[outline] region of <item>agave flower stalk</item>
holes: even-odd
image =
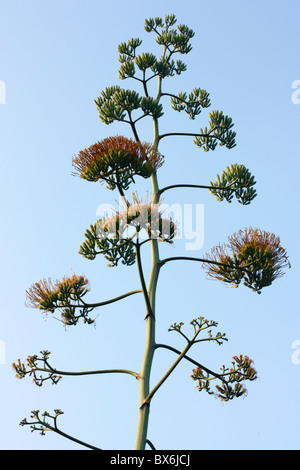
[[[176,256],[160,259],[159,243],[173,243],[177,225],[160,211],[161,194],[171,189],[183,187],[208,190],[219,202],[226,201],[231,203],[234,197],[243,205],[249,205],[257,197],[254,177],[244,165],[236,163],[228,166],[216,180],[206,184],[173,184],[160,188],[157,173],[165,160],[158,149],[162,139],[172,136],[192,136],[196,146],[206,152],[215,150],[218,145],[229,150],[236,146],[233,119],[217,109],[208,113],[207,125],[193,132],[160,132],[159,120],[164,114],[164,98],[170,98],[171,108],[176,112],[184,112],[192,122],[212,103],[206,90],[195,88],[189,95],[185,92],[173,93],[162,91],[162,80],[181,74],[188,67],[180,60],[174,61],[175,54],[188,54],[192,48],[190,42],[195,33],[185,25],[180,24],[173,28],[177,21],[175,15],[166,15],[164,20],[158,17],[145,20],[145,32],[154,33],[156,42],[162,49],[162,55],[158,57],[151,53],[138,53],[142,42],[138,37],[122,43],[118,47],[120,65],[119,76],[120,80],[135,79],[142,87],[144,95],[115,85],[104,89],[95,101],[100,120],[107,125],[116,121],[129,124],[134,138],[116,135],[97,142],[73,156],[74,174],[87,181],[104,183],[108,189],[118,191],[126,206],[112,215],[99,219],[86,230],[85,238],[78,252],[87,259],[92,260],[102,254],[112,269],[120,263],[128,267],[136,265],[139,277],[140,288],[97,303],[89,303],[85,300],[90,288],[87,277],[74,275],[57,281],[43,280],[36,283],[26,292],[28,305],[49,313],[60,312],[64,325],[77,325],[80,319],[89,324],[94,322],[89,313],[94,310],[137,293],[143,293],[145,308],[139,318],[145,322],[145,343],[139,371],[119,368],[77,372],[63,371],[49,365],[49,351],[42,351],[42,357],[35,355],[27,357],[27,365],[19,359],[13,366],[19,379],[30,375],[39,387],[46,381],[56,384],[62,376],[121,373],[133,376],[138,383],[139,395],[137,425],[134,450],[144,450],[147,444],[155,449],[148,437],[149,411],[151,401],[181,361],[186,360],[194,365],[191,377],[197,384],[198,390],[214,394],[224,401],[245,395],[244,380],[255,381],[257,374],[248,355],[234,356],[231,368],[222,367],[218,373],[187,354],[194,345],[211,341],[221,345],[226,338],[223,333],[211,333],[217,323],[200,317],[191,321],[194,331],[191,338],[182,330],[183,322],[172,324],[169,331],[176,331],[187,343],[181,351],[170,345],[156,343],[156,294],[160,270],[169,262],[183,260],[200,262],[210,278],[219,280],[236,288],[241,282],[258,293],[284,274],[285,267],[290,267],[286,250],[281,246],[279,237],[263,230],[248,228],[232,235],[226,244],[216,246],[205,256]],[[56,409],[54,417],[46,412],[41,416],[33,410],[30,423],[25,419],[20,423],[41,431],[52,430],[90,448],[96,448],[71,437],[57,428],[56,419],[62,412]],[[149,386],[154,355],[161,347],[171,351],[178,356],[153,387]],[[131,202],[126,192],[138,177],[151,181],[152,197],[143,201],[133,192]],[[140,120],[151,117],[153,125],[153,139],[152,144],[140,141],[138,127]],[[145,280],[143,265],[143,245],[150,243],[151,261],[149,280]],[[157,79],[157,93],[150,97],[149,80]],[[212,381],[217,381],[216,392],[211,390]],[[200,336],[205,330],[207,335]]]

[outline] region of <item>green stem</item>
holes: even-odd
[[[222,380],[222,375],[214,372],[201,364],[197,361],[191,358],[185,354],[183,357],[185,359],[198,367],[202,369],[206,372],[212,375],[213,375],[221,380]],[[181,351],[180,351],[173,347],[165,344],[156,344],[156,349],[160,348],[164,348],[174,352],[175,353],[179,355],[181,354]]]
[[[173,136],[179,136],[198,137],[211,137],[221,141],[222,140],[219,136],[215,135],[211,135],[212,133],[216,128],[217,127],[213,127],[207,134],[199,133],[195,133],[177,132],[172,132],[163,134],[159,136],[159,140],[160,140],[166,137]]]
[[[88,308],[95,308],[103,306],[116,302],[129,296],[133,295],[137,293],[141,293],[143,291],[141,290],[135,290],[121,295],[115,298],[107,300],[102,302],[89,304],[84,302],[81,298],[83,305],[72,305],[72,307],[77,308],[87,307]],[[58,306],[58,308],[67,307],[65,306]]]
[[[146,401],[150,388],[150,378],[151,368],[153,360],[155,348],[155,308],[156,290],[160,266],[158,243],[156,239],[150,239],[151,255],[151,268],[148,286],[148,297],[152,314],[147,316],[145,320],[146,324],[146,333],[144,354],[142,362],[141,369],[139,376],[139,408],[135,446],[135,450],[144,450],[147,442],[147,434],[149,418],[149,405]],[[157,204],[159,200],[159,189],[156,171],[151,177],[152,188],[153,194],[152,203]],[[153,117],[154,135],[153,148],[157,150],[159,139],[158,120]],[[157,101],[158,103],[161,95],[161,77],[158,77],[158,84]]]
[[[52,431],[70,440],[86,447],[92,450],[102,450],[99,448],[91,445],[68,434],[62,431],[55,426],[52,426],[48,423],[42,421],[37,422],[29,422],[25,424],[32,425],[30,426],[34,428],[32,430],[39,429],[34,427],[36,424],[40,424],[42,427],[43,431]]]
[[[147,289],[145,282],[142,266],[140,249],[140,245],[139,241],[137,241],[136,246],[136,257],[139,275],[142,288],[142,290],[147,308],[147,316],[152,314],[152,307],[150,303],[149,297]]]
[[[196,261],[204,263],[213,264],[224,267],[233,269],[234,270],[245,270],[243,271],[248,272],[251,274],[246,268],[253,265],[258,261],[261,259],[259,259],[254,261],[243,266],[231,266],[227,264],[211,260],[199,258],[191,257],[180,256],[178,257],[173,257],[167,258],[159,262],[162,267],[166,262],[172,261],[183,260],[192,261]]]
[[[125,369],[108,369],[104,370],[82,371],[77,372],[63,371],[51,367],[47,361],[44,361],[46,367],[40,368],[42,367],[35,367],[34,371],[37,371],[49,373],[53,374],[53,373],[57,374],[61,376],[74,376],[95,375],[103,374],[116,373],[122,373],[126,374],[131,375],[138,379],[139,378],[139,374],[133,371]]]
[[[204,185],[184,184],[176,184],[165,187],[161,189],[160,188],[159,194],[161,195],[164,191],[176,188],[193,188],[204,189],[221,190],[232,189],[233,191],[237,191],[237,190],[248,186],[248,184],[242,185],[236,188],[231,188],[231,187],[238,179],[237,177],[234,181],[226,186],[222,187],[216,187],[209,185]]]
[[[144,403],[148,405],[148,408],[154,395],[161,386],[167,379],[182,359],[185,358],[186,354],[190,348],[191,348],[195,341],[197,336],[201,330],[199,329],[195,334],[191,341],[188,342],[186,346],[172,365],[169,369],[160,380],[147,396]]]
[[[151,309],[151,315],[147,315],[145,320],[146,324],[146,334],[144,354],[142,362],[141,369],[139,376],[139,410],[137,428],[135,447],[135,450],[144,450],[146,445],[149,416],[149,404],[145,403],[145,399],[149,393],[150,387],[150,374],[155,348],[155,305],[156,289],[160,265],[158,246],[158,243],[156,239],[152,239],[150,242],[152,259],[152,263],[147,291],[148,295],[149,305]],[[154,189],[157,184],[157,180],[156,175],[152,175],[152,184]]]

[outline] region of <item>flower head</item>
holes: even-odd
[[[215,279],[218,279],[235,287],[239,285],[242,280],[246,286],[259,293],[263,287],[270,286],[273,281],[284,274],[283,268],[290,267],[286,250],[280,246],[280,238],[271,233],[250,227],[233,234],[232,236],[228,238],[228,243],[214,247],[209,258],[212,263],[205,263],[204,267],[207,271],[208,276]]]
[[[32,285],[26,292],[26,306],[40,309],[52,313],[57,309],[60,311],[64,324],[69,325],[75,325],[81,317],[89,323],[94,322],[87,317],[88,310],[89,311],[81,301],[82,297],[90,290],[87,279],[83,276],[78,276],[74,274],[70,277],[65,277],[52,283],[51,279],[46,280],[44,279]],[[75,315],[76,308],[80,307],[82,307],[79,315]]]
[[[75,299],[83,296],[89,291],[88,280],[83,276],[78,276],[74,274],[70,277],[64,277],[60,280],[57,280],[53,283],[51,279],[46,280],[44,279],[32,285],[26,292],[26,306],[36,308],[53,312],[59,303],[62,303],[72,298]]]
[[[121,136],[115,136],[106,138],[79,152],[79,154],[73,158],[73,165],[76,170],[75,174],[86,180],[95,182],[100,180],[106,182],[108,189],[113,189],[117,186],[123,189],[128,189],[136,174],[146,179],[163,164],[163,156],[148,143],[137,142],[132,139]]]

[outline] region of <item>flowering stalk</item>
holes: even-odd
[[[191,322],[194,332],[191,340],[182,330],[183,322],[172,325],[169,331],[175,331],[188,342],[181,352],[170,345],[156,343],[156,293],[160,268],[170,261],[185,260],[201,262],[209,278],[219,279],[228,285],[237,286],[242,282],[258,293],[283,274],[283,268],[290,266],[286,252],[281,246],[279,238],[267,232],[250,228],[232,235],[228,243],[213,248],[211,254],[204,257],[178,256],[160,259],[159,242],[172,243],[176,232],[176,227],[172,220],[164,219],[159,210],[161,194],[170,189],[184,187],[208,190],[219,201],[231,202],[234,196],[243,205],[250,204],[256,196],[254,177],[244,165],[233,164],[225,169],[215,182],[209,185],[191,184],[175,184],[159,189],[157,172],[165,160],[158,150],[160,140],[171,135],[192,136],[196,146],[207,152],[215,149],[218,144],[230,149],[236,146],[232,119],[219,111],[210,112],[208,126],[196,133],[178,132],[159,133],[158,119],[163,115],[162,97],[169,95],[172,109],[177,112],[185,112],[192,121],[210,104],[209,93],[197,87],[188,95],[184,91],[177,94],[162,92],[162,80],[180,74],[186,70],[186,65],[180,60],[172,59],[175,54],[188,54],[191,49],[190,40],[195,33],[185,25],[174,26],[177,21],[175,15],[167,15],[164,20],[158,17],[145,20],[145,31],[156,35],[156,42],[164,48],[160,59],[150,53],[137,54],[142,41],[138,37],[118,46],[120,66],[119,75],[120,80],[133,78],[143,85],[144,97],[133,91],[114,86],[106,88],[95,101],[100,120],[107,125],[115,121],[129,124],[135,139],[122,136],[109,137],[86,148],[73,158],[74,173],[86,181],[105,183],[108,189],[118,191],[125,204],[125,209],[100,219],[86,230],[85,239],[78,252],[89,260],[93,260],[99,255],[103,255],[111,268],[116,267],[120,262],[127,267],[137,264],[140,283],[140,288],[105,301],[89,304],[84,299],[90,287],[85,276],[70,276],[55,282],[44,280],[34,284],[26,293],[28,305],[50,313],[59,311],[65,325],[76,325],[81,317],[86,324],[95,322],[88,314],[93,310],[137,293],[143,293],[145,304],[145,345],[139,373],[128,369],[111,369],[77,372],[60,371],[49,365],[49,351],[42,351],[42,358],[36,355],[27,357],[27,366],[19,360],[12,365],[19,379],[29,375],[39,387],[47,380],[56,385],[63,376],[118,373],[131,375],[137,379],[139,390],[139,403],[135,446],[135,450],[144,450],[147,444],[154,450],[154,445],[148,438],[149,409],[151,400],[179,364],[184,359],[196,366],[191,376],[198,384],[197,388],[214,394],[226,402],[247,393],[242,381],[256,379],[257,375],[248,356],[234,356],[231,368],[222,367],[221,372],[216,373],[187,354],[193,345],[211,341],[221,344],[226,340],[224,333],[212,334],[210,330],[218,324],[200,317]],[[32,411],[33,422],[21,421],[22,425],[29,424],[33,430],[40,430],[42,434],[50,430],[92,449],[97,449],[62,432],[57,426],[57,418],[62,412],[56,409],[54,417],[44,412],[41,419],[38,411]],[[175,361],[162,375],[155,386],[150,389],[151,369],[155,352],[163,347],[177,354]],[[142,203],[134,193],[132,205],[125,193],[138,176],[150,180],[152,188],[152,201]],[[153,124],[153,144],[140,142],[136,123],[147,117],[151,117]],[[145,280],[142,259],[142,245],[150,242],[151,256],[151,266],[148,284]],[[158,86],[155,98],[149,95],[148,81],[157,78]],[[210,385],[213,380],[219,381],[215,392],[211,391]],[[146,232],[146,240],[141,241],[141,233]],[[207,337],[198,337],[206,329]],[[53,420],[52,424],[46,421],[46,417]],[[135,76],[138,70],[142,78]]]

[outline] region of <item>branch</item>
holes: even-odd
[[[187,105],[191,104],[190,103],[182,98],[176,95],[169,93],[163,92],[162,91],[161,96],[168,96],[176,99],[182,102]],[[197,100],[193,101],[196,102],[196,101]]]
[[[55,416],[51,416],[47,411],[42,414],[42,420],[39,416],[39,410],[32,411],[31,418],[35,418],[36,421],[28,422],[25,417],[20,423],[21,426],[30,425],[32,432],[38,430],[41,435],[45,435],[45,431],[52,431],[66,438],[93,450],[101,450],[101,449],[86,443],[60,430],[57,426],[57,417],[64,413],[60,410],[56,409],[55,411]],[[51,425],[45,420],[46,416],[53,420],[53,425]]]
[[[226,186],[222,187],[216,187],[205,185],[184,184],[176,184],[165,187],[159,190],[159,194],[161,195],[164,191],[175,188],[179,188],[183,187],[188,188],[209,189],[221,190],[225,190],[231,187],[238,179],[237,177],[235,180]],[[245,185],[237,188],[232,188],[233,191],[235,191],[244,187],[245,187]]]
[[[206,367],[202,365],[197,361],[193,359],[186,355],[184,355],[183,358],[192,363],[198,367],[204,370],[208,373],[213,375],[217,377],[221,380],[223,380],[221,375],[212,371]],[[181,351],[171,346],[164,344],[156,344],[155,348],[158,349],[158,348],[162,348],[170,350],[179,355],[181,354]]]
[[[221,263],[216,261],[199,258],[191,257],[187,257],[181,256],[179,257],[173,257],[167,258],[159,262],[160,266],[162,266],[167,262],[177,260],[183,260],[196,261],[200,262],[213,264],[233,269],[234,270],[238,269],[247,272],[245,268],[254,264],[259,260],[256,260],[253,262],[243,266],[231,266],[224,263]]]
[[[194,319],[191,323],[194,327],[194,335],[190,341],[186,336],[181,333],[180,329],[183,323],[171,325],[169,331],[173,330],[178,332],[182,334],[186,338],[187,342],[186,346],[180,354],[173,364],[150,392],[142,404],[141,409],[145,404],[149,404],[152,399],[154,395],[161,386],[167,379],[179,363],[185,356],[188,351],[193,345],[196,341],[197,337],[201,331],[211,326],[215,326],[218,325],[214,322],[209,322],[202,317],[198,319]],[[215,338],[211,338],[212,340]]]
[[[146,317],[150,315],[154,316],[153,315],[153,313],[149,297],[148,292],[145,281],[143,272],[141,259],[140,246],[139,242],[137,240],[136,247],[136,255],[138,270],[139,275],[142,288],[142,291],[144,295],[145,301],[147,308],[147,313]]]
[[[118,301],[134,294],[144,292],[141,290],[135,290],[121,295],[115,298],[111,299],[98,303],[89,304],[85,303],[81,298],[81,300],[83,303],[83,305],[74,306],[75,308],[84,306],[90,308],[94,308],[110,304]]]
[[[122,373],[131,375],[138,379],[139,378],[139,374],[133,371],[124,369],[116,369],[98,370],[88,371],[74,372],[62,371],[50,368],[49,370],[41,368],[36,368],[36,370],[40,371],[51,372],[53,371],[58,374],[62,376],[62,375],[69,376],[73,376],[94,375],[101,374],[118,373]]]
[[[219,140],[221,140],[218,136],[212,135],[214,136],[210,136],[210,133],[214,131],[217,128],[214,128],[206,134],[192,133],[185,133],[177,132],[167,133],[160,135],[159,135],[158,139],[159,141],[163,138],[170,136],[181,136],[198,137],[210,137],[215,138]]]
[[[152,450],[156,450],[152,442],[148,439],[146,439],[146,443],[148,444],[151,449]]]
[[[21,363],[20,358],[17,363],[11,364],[17,373],[17,378],[21,379],[25,377],[26,375],[33,376],[33,380],[36,385],[42,386],[43,382],[50,379],[53,384],[57,384],[62,377],[63,376],[78,376],[103,374],[116,373],[121,373],[128,374],[133,376],[137,379],[139,378],[139,374],[133,371],[125,369],[116,369],[98,370],[88,371],[74,372],[64,371],[58,370],[54,368],[49,364],[48,359],[50,355],[50,351],[41,351],[42,357],[39,358],[38,355],[28,356],[27,361],[27,366],[30,368],[27,370],[24,363]],[[37,372],[44,372],[49,375],[45,377],[41,376],[37,377]],[[43,362],[43,367],[38,367],[38,362]]]
[[[137,142],[140,142],[139,136],[138,136],[135,124],[136,120],[134,123],[131,116],[131,112],[129,111],[128,110],[128,114],[131,128],[135,138]]]

